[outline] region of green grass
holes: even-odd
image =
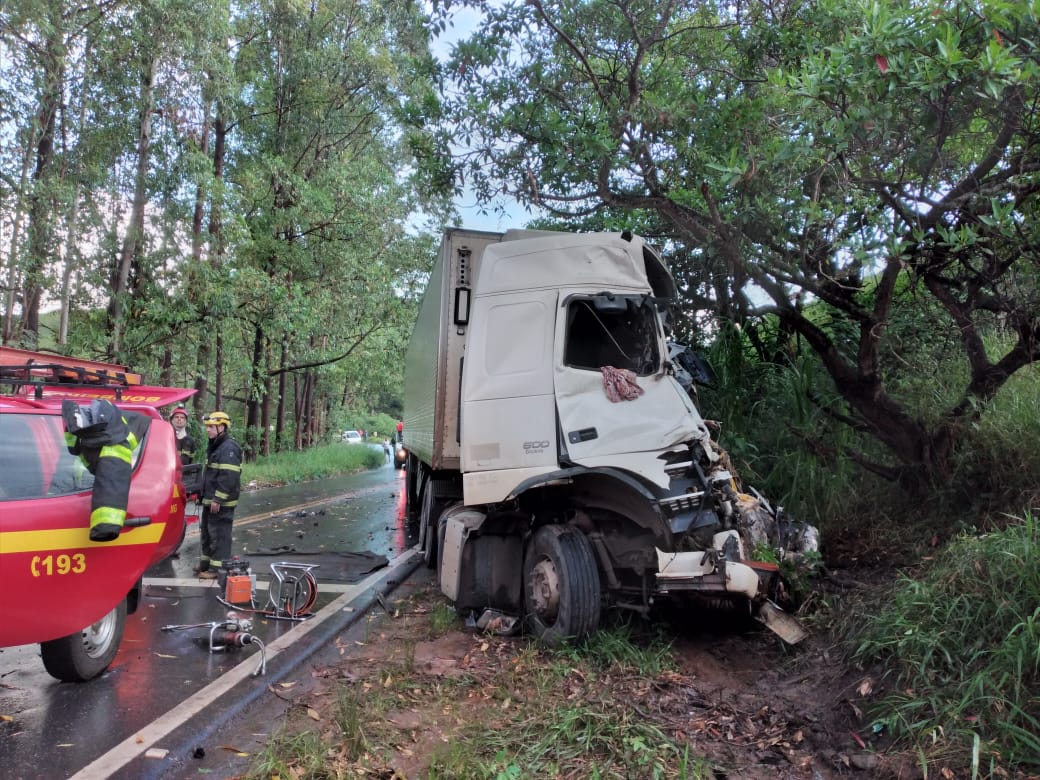
[[[254,759],[247,778],[390,777],[403,753],[417,749],[409,731],[394,726],[394,713],[416,712],[435,734],[418,776],[432,780],[521,780],[551,777],[614,780],[669,778],[692,780],[715,777],[709,763],[675,741],[644,713],[645,682],[674,669],[671,647],[657,635],[620,622],[562,650],[548,650],[533,642],[511,647],[488,636],[492,655],[506,648],[499,663],[487,663],[462,676],[433,678],[406,662],[387,662],[362,672],[360,678],[340,685],[320,719],[321,731],[301,707],[295,711],[295,727],[290,721]],[[445,602],[427,612],[417,634],[433,637],[459,628],[459,619]]]
[[[1040,527],[1029,513],[1003,530],[976,536],[965,535],[952,542],[925,573],[901,576],[885,608],[869,618],[859,635],[854,659],[864,664],[881,664],[891,679],[893,692],[880,702],[874,716],[898,736],[915,743],[926,761],[932,744],[961,755],[976,773],[988,774],[998,760],[1033,767],[1040,765]]]
[[[292,483],[352,473],[361,470],[377,468],[386,463],[383,451],[364,445],[350,445],[342,443],[315,447],[301,452],[283,452],[260,458],[255,462],[246,464],[243,469],[243,480],[247,483],[255,480],[262,485]]]

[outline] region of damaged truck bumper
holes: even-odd
[[[666,552],[657,548],[658,571],[656,575],[657,592],[662,595],[692,595],[746,599],[755,618],[789,644],[797,644],[809,635],[797,620],[767,598],[770,580],[776,576],[777,569],[774,565],[729,559],[724,553],[737,535],[733,530],[716,534],[713,540],[713,549],[681,552]]]

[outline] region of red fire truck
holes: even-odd
[[[138,607],[143,572],[176,550],[184,534],[186,495],[172,428],[163,418],[158,409],[186,400],[195,390],[147,386],[123,366],[0,347],[0,590],[5,594],[0,633],[0,647],[40,643],[46,671],[62,681],[85,681],[98,676],[112,663],[122,638],[126,616]],[[67,448],[62,413],[63,400],[89,405],[94,399],[109,400],[120,412],[134,412],[144,433],[133,450],[125,524],[116,539],[102,543],[89,539],[93,476]]]

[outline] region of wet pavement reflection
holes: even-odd
[[[69,777],[81,768],[235,666],[258,655],[255,646],[223,652],[210,652],[209,625],[163,631],[164,626],[192,626],[226,619],[228,608],[217,599],[224,594],[215,581],[198,581],[190,571],[199,555],[198,528],[192,525],[178,557],[163,562],[146,573],[143,598],[137,612],[128,617],[123,641],[113,665],[101,678],[84,684],[59,683],[44,672],[37,645],[0,649],[0,717],[0,775],[7,779]],[[315,611],[328,604],[382,558],[394,559],[417,542],[409,531],[404,504],[404,473],[388,465],[371,472],[244,494],[235,521],[233,550],[249,561],[258,578],[252,632],[266,644],[293,630],[297,623],[261,613],[271,610],[265,586],[272,578],[270,564],[285,561],[318,565],[313,571],[319,587]],[[337,553],[366,553],[345,566]],[[251,605],[241,604],[244,614]]]

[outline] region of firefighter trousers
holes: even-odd
[[[231,559],[232,535],[232,529],[234,509],[221,508],[219,512],[213,513],[206,506],[203,510],[200,526],[201,542],[201,560],[204,565],[220,566]]]

